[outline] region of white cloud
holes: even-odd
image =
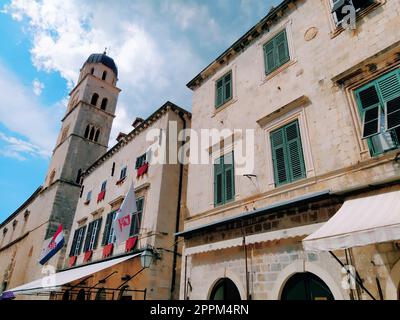
[[[46,107],[42,105],[29,87],[25,87],[17,77],[3,65],[0,60],[0,86],[2,94],[0,96],[0,122],[12,132],[14,132],[26,138],[26,141],[1,134],[1,140],[6,143],[6,149],[1,150],[1,155],[14,155],[17,153],[35,154],[41,156],[50,155],[56,139],[59,125],[63,110],[60,103],[50,107]]]
[[[214,20],[210,19],[204,6],[196,4],[186,5],[180,9],[172,3],[159,7],[156,2],[126,1],[115,2],[111,7],[109,1],[96,1],[95,5],[89,0],[52,1],[13,0],[4,10],[15,19],[28,25],[27,29],[32,38],[31,56],[34,65],[38,70],[57,71],[67,82],[70,89],[78,79],[79,70],[87,57],[93,52],[102,52],[105,47],[110,47],[109,54],[115,61],[119,69],[119,80],[118,85],[122,90],[119,100],[111,138],[113,141],[119,132],[131,130],[130,124],[136,116],[146,117],[168,100],[190,109],[191,99],[191,92],[185,85],[205,64],[187,39],[177,37],[177,27],[172,27],[169,19],[160,19],[160,16],[174,16],[177,20],[180,14],[184,14],[183,21],[176,20],[181,28],[190,28],[190,19],[195,18],[195,23],[202,26],[201,30],[206,36],[207,30],[217,36],[218,28]]]
[[[44,90],[45,85],[37,79],[34,79],[33,84],[32,82],[33,87],[33,91],[36,96],[40,96],[42,92],[43,88]]]
[[[38,146],[21,139],[10,136],[5,135],[4,133],[0,132],[0,141],[3,141],[4,145],[0,150],[0,156],[10,157],[18,160],[23,161],[27,159],[27,156],[31,157],[32,156],[36,157],[37,156],[41,157],[46,158],[50,155],[49,152]]]

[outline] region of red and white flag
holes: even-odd
[[[126,241],[129,237],[132,220],[132,214],[137,211],[136,203],[136,199],[133,181],[121,206],[116,215],[115,219],[113,223],[113,227],[116,239],[116,244]]]

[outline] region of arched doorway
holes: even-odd
[[[67,301],[70,299],[70,292],[71,291],[67,290],[63,293],[62,300]]]
[[[100,288],[96,294],[95,300],[106,300],[106,292],[104,288]]]
[[[210,295],[210,300],[225,300],[236,301],[241,300],[240,294],[238,289],[234,283],[233,281],[228,278],[222,278],[216,283]]]
[[[320,278],[313,274],[309,272],[305,272],[303,273],[297,273],[292,276],[286,283],[283,289],[281,296],[281,300],[334,300],[333,294],[328,287]]]
[[[80,289],[77,295],[77,296],[76,300],[80,301],[84,301],[86,297],[85,296],[85,291],[84,289]]]

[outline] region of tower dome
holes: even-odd
[[[96,63],[100,63],[106,66],[112,70],[117,77],[118,75],[118,70],[116,65],[113,59],[105,54],[106,53],[96,53],[90,55],[84,64],[84,66],[87,64]]]

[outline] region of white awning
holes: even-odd
[[[65,284],[69,283],[105,269],[117,264],[125,261],[139,255],[140,253],[135,254],[126,256],[119,258],[114,259],[75,268],[50,275],[45,277],[20,286],[9,290],[15,294],[28,294],[41,292],[46,291],[56,291],[61,286]]]
[[[305,236],[310,234],[318,229],[324,224],[319,223],[318,224],[314,224],[286,229],[268,232],[265,232],[248,236],[246,236],[246,244],[251,244],[261,242],[265,242],[296,237],[301,236]],[[238,247],[243,245],[243,238],[242,237],[201,245],[199,246],[189,247],[185,249],[185,255],[191,255],[234,247]]]
[[[303,246],[305,250],[314,251],[329,251],[383,242],[400,240],[400,191],[392,191],[381,194],[347,200],[344,203],[337,213],[318,230],[303,240]]]

